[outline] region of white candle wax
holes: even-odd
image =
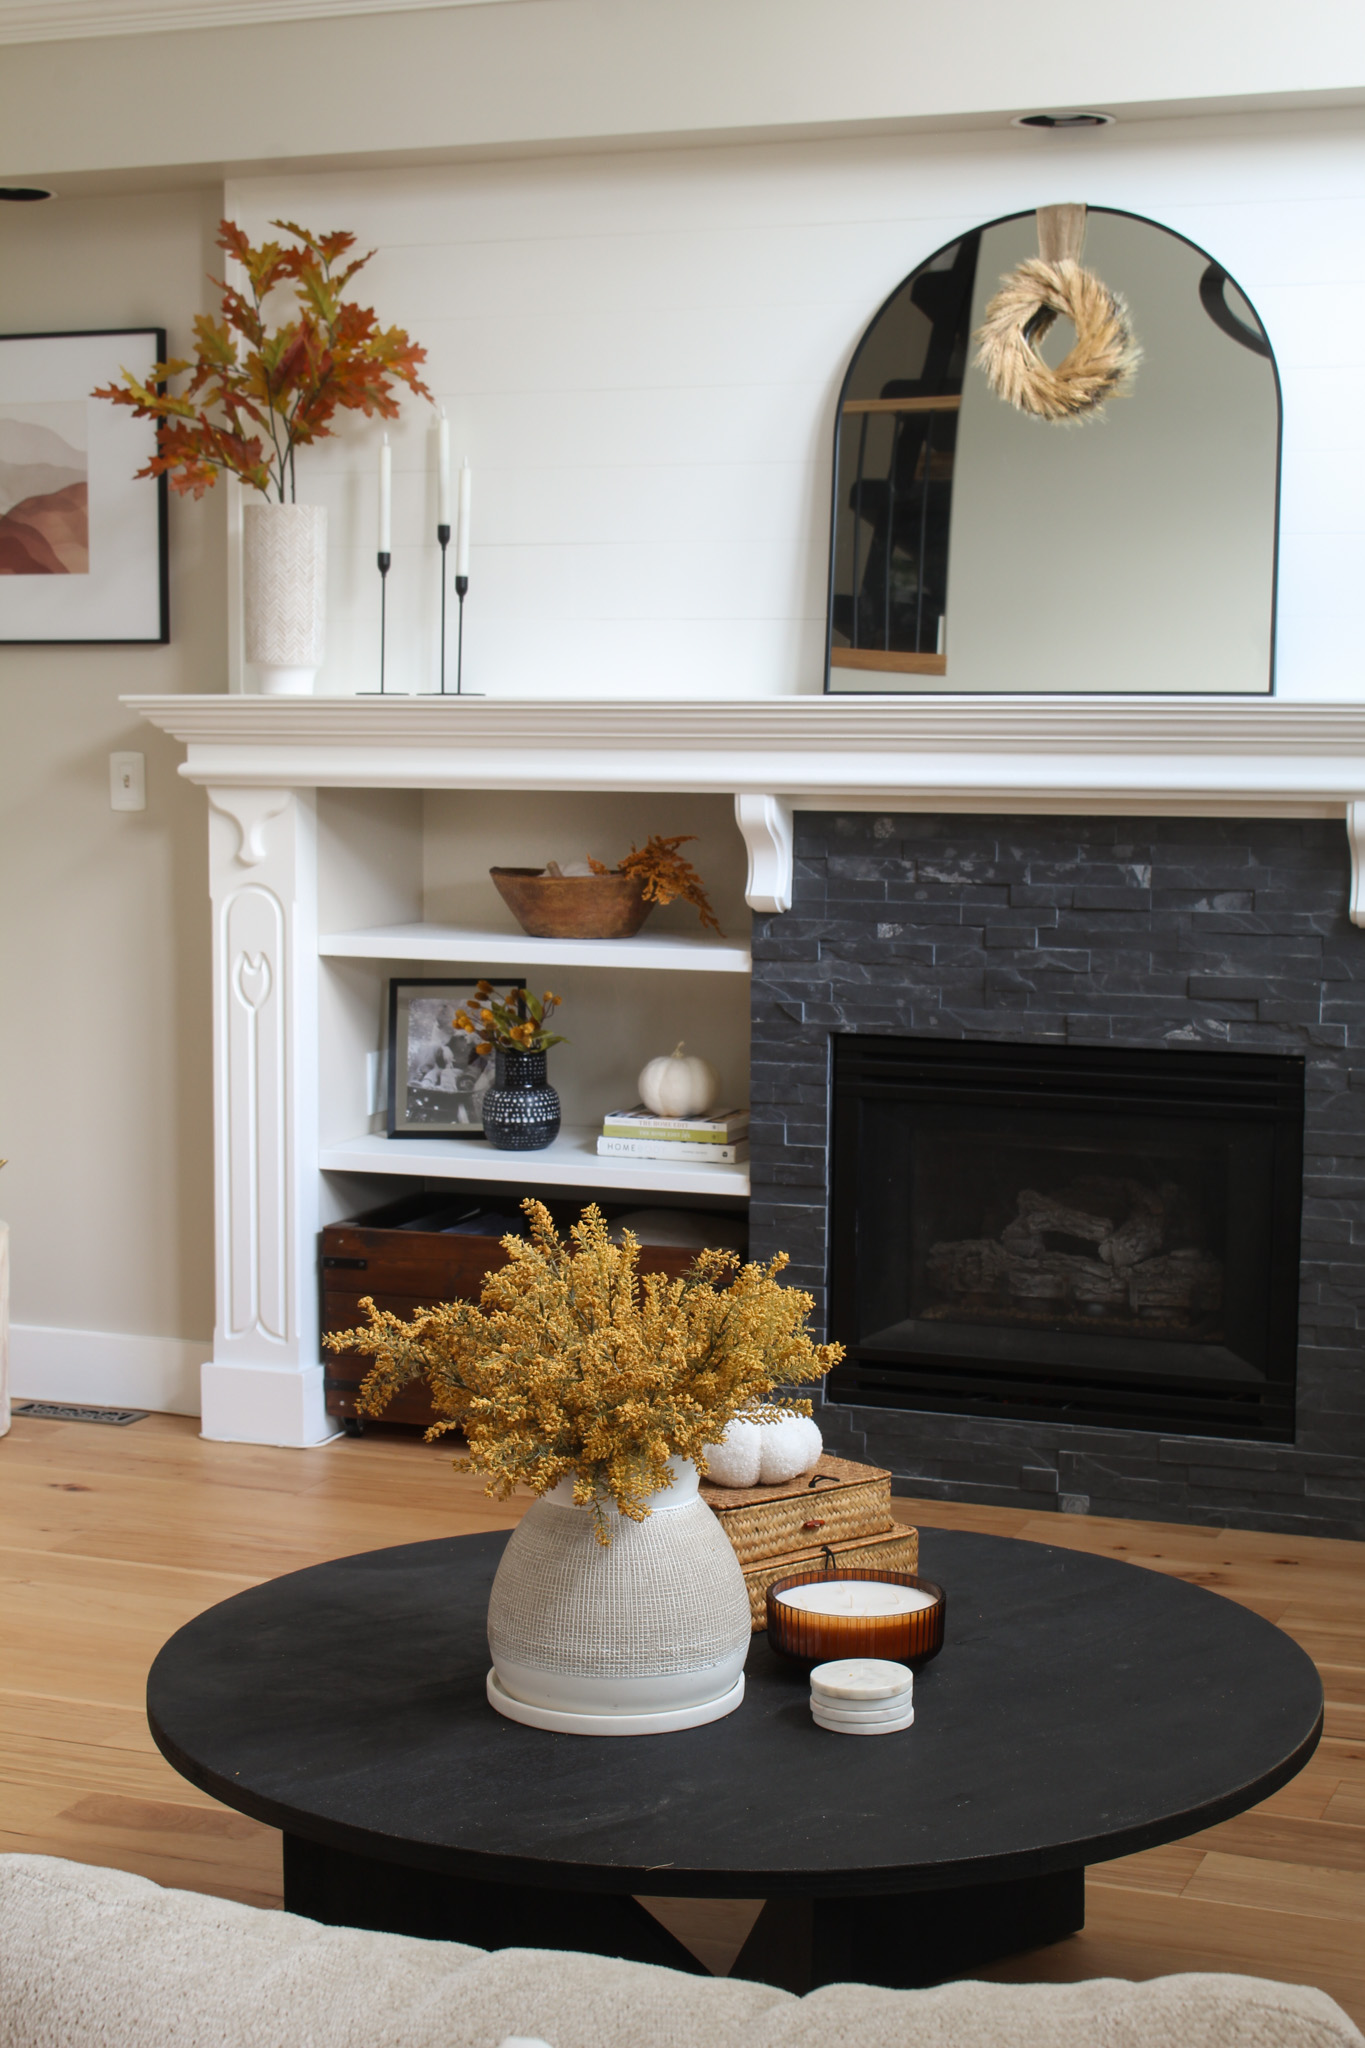
[[[451,511],[451,487],[449,422],[442,406],[438,426],[438,525],[449,528],[452,522]]]
[[[930,1608],[935,1604],[934,1597],[916,1589],[873,1581],[835,1581],[831,1580],[790,1588],[775,1595],[778,1603],[806,1612],[841,1617],[871,1618],[909,1614]]]
[[[379,488],[378,549],[380,554],[390,554],[391,547],[392,451],[386,434],[380,449]]]
[[[468,576],[469,570],[471,485],[472,475],[468,460],[464,459],[461,464],[459,475],[458,518],[455,570],[456,576]]]

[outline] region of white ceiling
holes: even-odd
[[[0,0],[0,43],[27,43],[50,40],[125,35],[383,12],[427,10],[454,6],[499,4],[499,0]]]

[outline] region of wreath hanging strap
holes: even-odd
[[[977,336],[977,363],[995,394],[1025,414],[1050,422],[1066,422],[1095,415],[1109,398],[1127,391],[1141,357],[1125,301],[1078,261],[1086,222],[1082,205],[1038,209],[1040,255],[1018,264],[989,303]],[[1056,370],[1048,365],[1035,347],[1061,313],[1071,320],[1076,332],[1075,344]]]

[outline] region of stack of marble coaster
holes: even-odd
[[[818,1725],[833,1732],[860,1735],[875,1735],[898,1732],[911,1726],[914,1719],[912,1700],[913,1675],[909,1667],[896,1662],[870,1658],[851,1658],[817,1665],[810,1672],[812,1717]]]

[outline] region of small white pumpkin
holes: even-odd
[[[679,1042],[672,1055],[659,1057],[648,1062],[639,1075],[637,1086],[641,1102],[654,1115],[670,1119],[704,1116],[715,1103],[719,1085],[718,1076],[709,1063],[697,1056],[683,1057],[683,1042]]]
[[[812,1418],[789,1416],[759,1423],[742,1416],[731,1422],[721,1443],[705,1446],[708,1481],[726,1488],[742,1488],[786,1482],[814,1468],[823,1448],[820,1430]]]

